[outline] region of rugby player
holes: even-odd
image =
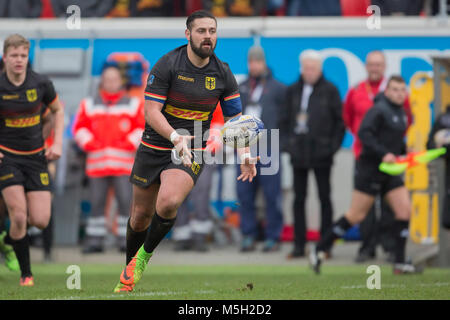
[[[141,144],[137,152],[130,180],[133,184],[133,197],[131,213],[127,228],[127,265],[120,276],[120,280],[114,290],[115,292],[132,291],[136,284],[140,279],[156,247],[173,226],[176,218],[178,208],[192,189],[202,170],[203,151],[206,147],[206,139],[198,135],[194,137],[194,127],[200,123],[202,133],[210,128],[211,117],[219,100],[225,121],[240,115],[242,109],[237,83],[228,65],[218,59],[214,53],[217,41],[217,22],[213,15],[205,11],[196,11],[187,18],[185,34],[188,43],[171,51],[158,60],[149,74],[147,87],[145,91],[145,115],[146,125]],[[249,148],[239,148],[237,153],[242,162],[241,173],[237,179],[251,182],[256,174],[255,164],[260,157],[251,157]],[[172,149],[183,162],[178,164],[171,159]],[[189,134],[180,135],[176,129],[187,129]],[[192,148],[191,143],[195,146],[201,145],[201,148]]]
[[[19,271],[19,264],[16,257],[14,250],[11,245],[4,244],[4,239],[7,233],[6,230],[6,223],[7,213],[6,206],[0,192],[0,253],[4,256],[5,264],[11,271]],[[0,59],[0,74],[4,72],[4,64],[3,59]],[[0,153],[0,162],[2,156]]]
[[[316,273],[320,273],[321,262],[324,258],[324,253],[330,250],[335,240],[343,236],[352,226],[361,222],[365,217],[372,206],[378,193],[385,197],[395,215],[394,228],[395,245],[394,250],[395,257],[393,270],[394,274],[416,273],[418,270],[410,263],[405,263],[405,253],[411,209],[411,205],[408,191],[405,186],[401,176],[391,176],[379,171],[378,167],[381,162],[394,163],[398,155],[404,154],[406,150],[404,135],[408,125],[408,119],[403,106],[407,96],[407,89],[404,79],[399,76],[392,76],[388,80],[384,94],[377,96],[373,107],[368,110],[361,124],[358,134],[363,148],[355,166],[354,187],[350,209],[333,226],[328,232],[323,235],[316,248],[310,252],[310,263]]]
[[[21,271],[20,286],[34,286],[34,281],[31,270],[29,251],[29,240],[27,234],[27,224],[42,229],[48,225],[51,212],[51,205],[50,182],[47,165],[48,161],[55,160],[61,156],[62,148],[62,137],[64,121],[64,111],[51,81],[46,77],[27,68],[30,42],[21,35],[15,34],[10,36],[4,41],[3,58],[5,65],[5,72],[0,75],[0,189],[10,217],[11,225],[7,235],[4,239],[4,243],[12,246],[17,257]],[[47,149],[44,148],[43,126],[43,118],[48,118],[48,113],[53,113],[55,137],[53,145]]]

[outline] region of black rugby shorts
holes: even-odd
[[[146,147],[141,144],[137,151],[132,171],[130,177],[130,182],[140,187],[145,188],[154,183],[161,184],[160,175],[162,171],[170,169],[178,169],[187,172],[193,180],[194,186],[201,173],[204,164],[202,151],[193,151],[193,157],[191,160],[192,164],[191,167],[186,167],[180,163],[177,163],[172,160],[172,151],[164,150],[158,150]]]
[[[1,152],[4,156],[0,165],[0,190],[13,185],[23,185],[25,192],[32,191],[51,191],[51,182],[48,171],[48,164],[44,151],[31,155],[17,155],[1,150]]]

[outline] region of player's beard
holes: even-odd
[[[213,46],[213,42],[210,40],[206,40],[200,43],[201,44],[197,47],[193,41],[193,40],[191,35],[190,40],[191,48],[196,55],[203,59],[205,59],[211,56],[214,52],[217,42]],[[205,43],[208,44],[210,44],[210,48],[209,49],[205,49],[202,47]]]

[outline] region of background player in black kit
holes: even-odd
[[[146,128],[142,138],[142,142],[137,152],[130,179],[133,184],[133,198],[131,214],[127,229],[127,266],[123,271],[114,292],[131,291],[139,280],[154,250],[174,224],[178,208],[191,190],[201,172],[203,155],[201,150],[207,146],[202,134],[209,129],[213,111],[220,100],[225,121],[241,114],[241,104],[237,83],[227,64],[219,60],[214,53],[217,40],[217,23],[214,16],[204,11],[196,11],[187,18],[185,34],[188,44],[180,47],[163,56],[155,65],[150,73],[145,94],[145,110]],[[250,157],[249,148],[237,149],[242,161],[239,179],[251,181],[256,174],[255,164],[258,159]],[[172,161],[172,151],[173,147],[183,163],[177,164]],[[201,126],[201,134],[194,137],[194,126]],[[181,135],[181,128],[185,134]]]
[[[4,43],[3,59],[5,64],[5,72],[0,75],[0,188],[9,213],[11,224],[10,230],[4,240],[6,244],[12,245],[18,259],[21,271],[20,285],[25,286],[33,286],[34,282],[31,271],[29,253],[29,240],[27,234],[27,224],[43,229],[47,226],[50,218],[51,207],[50,181],[47,167],[48,161],[55,160],[61,156],[62,148],[62,137],[64,122],[64,113],[52,83],[49,79],[27,68],[30,43],[22,36],[15,34],[7,38]],[[50,112],[54,115],[55,139],[52,147],[45,149],[42,128],[42,120]]]
[[[310,253],[310,262],[316,273],[320,273],[320,266],[324,256],[324,252],[329,251],[336,239],[343,236],[350,227],[362,221],[374,203],[375,196],[379,193],[386,198],[395,215],[394,227],[395,245],[394,250],[395,260],[393,274],[417,273],[416,267],[409,263],[405,263],[405,253],[411,209],[409,194],[400,176],[391,176],[379,171],[378,167],[381,162],[392,163],[396,161],[396,156],[406,153],[406,145],[404,139],[404,135],[407,128],[407,117],[404,111],[403,104],[407,96],[406,82],[399,76],[392,76],[388,81],[385,92],[376,97],[374,106],[366,113],[359,130],[358,134],[363,146],[362,152],[356,163],[354,187],[350,208],[319,241],[316,249]]]

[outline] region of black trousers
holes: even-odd
[[[450,161],[447,161],[446,166],[446,173],[445,188],[444,203],[442,209],[442,224],[444,228],[449,229],[450,229]]]
[[[378,195],[373,206],[359,226],[362,243],[359,249],[359,253],[366,252],[370,254],[375,254],[376,247],[379,243],[385,252],[393,252],[395,244],[395,240],[393,228],[395,216],[388,203],[385,201]]]
[[[306,243],[306,219],[305,204],[307,196],[308,175],[309,169],[305,168],[294,168],[294,188],[295,196],[293,212],[294,212],[294,246],[302,251]],[[313,169],[318,189],[318,193],[321,206],[321,226],[320,231],[322,235],[329,229],[332,227],[333,212],[333,208],[330,196],[331,192],[330,178],[331,170],[331,165],[330,167],[314,168]]]

